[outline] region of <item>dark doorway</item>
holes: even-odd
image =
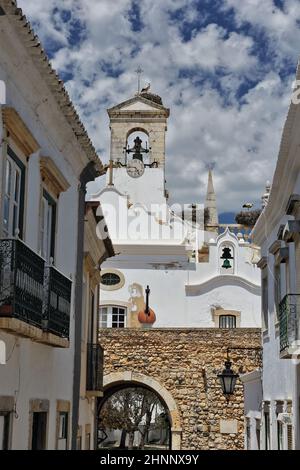
[[[1,412],[0,410],[0,450],[9,450],[9,442],[10,422],[10,413],[8,412]]]
[[[45,450],[46,448],[47,421],[47,412],[35,412],[33,413],[32,424],[32,450]]]

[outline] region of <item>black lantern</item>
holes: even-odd
[[[239,376],[239,374],[234,374],[233,370],[231,368],[231,364],[232,364],[228,359],[225,363],[225,368],[222,372],[222,373],[218,374],[218,378],[220,382],[222,389],[222,390],[225,395],[229,395],[234,393],[234,389],[236,384],[236,381]]]

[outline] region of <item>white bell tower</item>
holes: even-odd
[[[113,175],[112,182],[115,189],[128,196],[130,202],[148,205],[152,203],[162,204],[166,202],[165,173],[165,137],[167,129],[167,120],[169,116],[169,109],[165,108],[160,97],[147,91],[139,93],[134,97],[108,110],[108,114],[110,119],[111,141],[110,158],[113,163]],[[107,182],[109,183],[109,174]]]

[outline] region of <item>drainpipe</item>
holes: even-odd
[[[84,245],[84,229],[85,207],[86,185],[89,182],[94,180],[98,175],[94,162],[90,162],[84,169],[79,178],[80,182],[78,198],[78,216],[77,239],[77,261],[76,270],[75,293],[75,321],[74,344],[74,364],[73,387],[72,420],[72,434],[71,449],[74,450],[76,449],[77,436],[79,417],[80,385],[81,373],[81,349],[82,327],[82,292]]]
[[[94,443],[94,450],[97,450],[98,442],[98,398],[94,396],[94,437],[93,435],[94,440],[93,445]],[[99,325],[99,315],[100,293],[100,287],[98,284],[97,289],[97,293],[95,301],[96,311],[96,327],[95,329],[96,333],[93,339],[93,343],[98,344],[98,339],[99,333],[98,335]],[[100,265],[99,267],[99,272],[100,270]]]

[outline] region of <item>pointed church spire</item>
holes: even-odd
[[[213,170],[209,169],[208,178],[207,192],[205,204],[205,226],[208,231],[217,231],[219,222],[216,201],[216,195],[214,189],[213,182],[212,171]]]

